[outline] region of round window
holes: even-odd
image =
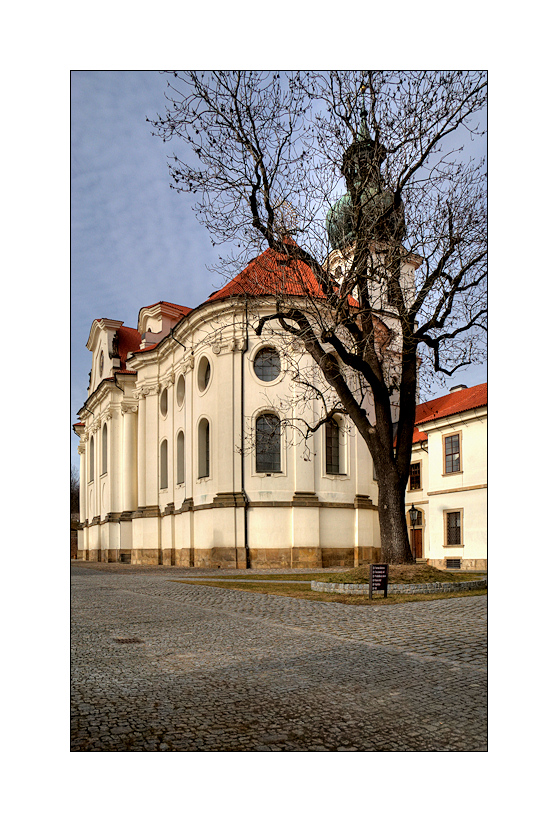
[[[178,406],[182,407],[184,401],[185,395],[185,380],[183,375],[181,375],[178,380],[177,385],[176,393]]]
[[[260,380],[268,382],[275,380],[279,376],[281,369],[281,364],[278,352],[274,348],[268,347],[260,350],[257,354],[254,361],[254,371],[256,375]]]
[[[168,408],[168,392],[166,387],[161,394],[160,403],[160,409],[162,416],[166,416]]]
[[[198,371],[198,385],[200,392],[204,392],[207,388],[209,384],[211,373],[211,368],[209,360],[205,356],[201,358]]]

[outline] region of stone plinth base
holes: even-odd
[[[467,571],[487,571],[487,559],[472,559],[462,558],[461,561],[460,570]],[[441,570],[448,570],[446,564],[446,559],[437,559],[427,558],[427,564]]]

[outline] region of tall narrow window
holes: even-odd
[[[281,455],[280,420],[275,414],[263,414],[256,420],[256,471],[259,473],[272,473],[281,471]]]
[[[89,446],[89,480],[90,482],[94,480],[94,439],[91,435]]]
[[[209,384],[211,375],[211,366],[209,360],[204,355],[199,362],[198,373],[198,386],[200,393],[204,393]]]
[[[340,474],[340,432],[338,423],[333,418],[326,423],[326,473],[331,474]]]
[[[185,380],[183,375],[180,375],[177,383],[176,396],[178,406],[181,408],[184,402],[185,394]]]
[[[177,459],[176,480],[177,484],[181,484],[184,483],[184,434],[181,430],[177,436],[176,461]]]
[[[202,419],[200,422],[198,432],[198,478],[204,478],[209,477],[210,473],[210,427],[207,419]]]
[[[160,488],[165,490],[168,486],[168,445],[167,440],[163,440],[160,447]]]
[[[462,532],[461,511],[454,511],[452,512],[446,512],[446,545],[462,545]]]
[[[421,489],[421,462],[411,463],[410,467],[409,482],[409,491],[417,490]]]
[[[101,474],[107,474],[108,452],[108,435],[107,424],[105,423],[103,427],[102,434],[102,446],[101,469]]]
[[[168,392],[166,388],[161,392],[160,403],[160,409],[162,416],[166,416],[168,409]]]
[[[461,471],[460,462],[460,438],[459,434],[456,434],[445,437],[445,473],[447,474]]]

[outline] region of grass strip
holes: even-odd
[[[376,606],[443,599],[466,596],[486,595],[487,590],[424,594],[389,594],[386,599],[381,593],[375,593],[372,600],[369,600],[367,595],[342,595],[311,591],[310,586],[281,584],[279,585],[262,581],[258,584],[247,586],[237,581],[224,581],[213,580],[209,581],[193,580],[172,580],[184,584],[222,588],[230,590],[238,590],[249,593],[257,593],[275,596],[283,596],[325,602],[336,602],[347,605],[355,605]]]

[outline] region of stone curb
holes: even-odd
[[[403,594],[445,592],[456,592],[466,590],[477,590],[487,588],[487,576],[482,579],[462,582],[441,582],[409,584],[388,584],[387,592],[392,594],[399,593]],[[330,583],[313,580],[311,586],[311,591],[334,593],[360,595],[369,593],[369,584]]]

